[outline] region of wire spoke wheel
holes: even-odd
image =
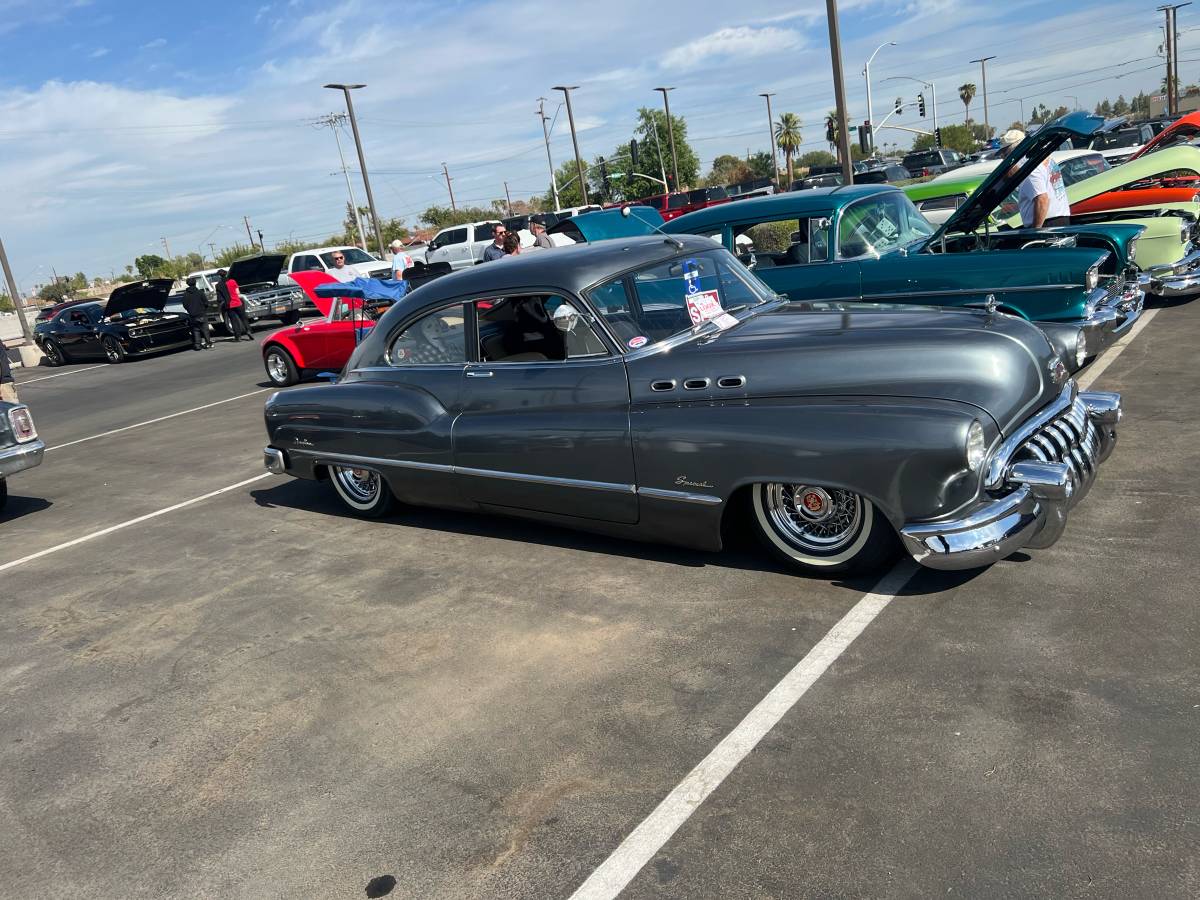
[[[752,507],[760,538],[780,557],[803,568],[822,571],[873,568],[890,555],[895,543],[895,535],[886,519],[878,515],[870,500],[850,490],[803,483],[765,483],[754,486],[751,493]]]
[[[378,475],[370,470],[338,467],[335,471],[335,477],[342,488],[351,498],[360,503],[368,505],[377,498],[381,487],[381,481]]]
[[[364,468],[347,466],[330,466],[329,471],[330,477],[336,491],[342,501],[353,513],[370,518],[379,518],[388,513],[394,505],[395,500],[390,487],[382,476],[376,471]]]

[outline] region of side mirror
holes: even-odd
[[[315,378],[322,379],[328,380],[330,384],[336,384],[339,379],[339,374],[334,372],[324,372],[316,374]]]

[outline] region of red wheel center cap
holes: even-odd
[[[803,495],[802,502],[806,509],[813,513],[819,513],[823,510],[824,504],[824,500],[821,495],[810,490]]]

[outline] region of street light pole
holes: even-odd
[[[547,124],[546,125],[547,118],[544,113],[544,108],[545,98],[538,97],[539,106],[538,113],[543,129],[547,160],[550,173],[552,192],[556,209],[561,208],[556,177],[551,155]]]
[[[386,256],[379,218],[370,183],[360,135],[352,102],[350,90],[365,88],[366,84],[348,84],[333,83],[324,85],[325,88],[339,90],[343,92],[355,142],[373,227],[381,259]]]
[[[1080,107],[1078,97],[1074,95],[1063,95],[1073,101],[1073,110],[1078,111]]]
[[[586,179],[584,175],[584,169],[578,143],[570,92],[579,86],[554,86],[553,89],[564,93],[577,168],[577,176],[579,181],[583,205],[589,205]]]
[[[853,170],[850,149],[846,108],[844,79],[840,41],[837,5],[836,0],[826,0],[827,16],[835,93],[836,113],[838,120],[838,137],[843,176],[843,184],[848,185],[853,184]]]
[[[768,131],[771,149],[773,165],[773,175],[772,182],[777,184],[779,179],[779,171],[776,144],[774,136],[774,126],[771,108],[771,98],[775,94],[765,92],[758,95],[765,98],[767,107],[768,117]]]
[[[970,61],[972,63],[978,62],[981,66],[981,76],[985,123],[985,129],[990,140],[991,133],[988,109],[987,80],[986,82],[986,62],[997,57],[993,55]]]
[[[871,124],[871,128],[869,132],[870,148],[873,154],[874,148],[874,124],[870,76],[870,66],[877,54],[886,46],[896,46],[896,41],[890,41],[879,45],[871,55],[864,66],[863,73],[866,84],[867,114],[867,121]]]
[[[653,89],[662,93],[665,113],[668,129],[669,142],[672,153],[673,170],[672,171],[676,191],[680,189],[676,146],[673,133],[673,125],[669,107],[668,92],[674,90],[674,87],[658,87]]]

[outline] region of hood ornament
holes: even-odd
[[[985,299],[984,309],[989,314],[993,314],[997,311],[998,303],[994,294],[988,294]]]

